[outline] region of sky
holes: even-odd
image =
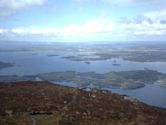
[[[165,41],[166,37],[166,0],[0,0],[0,41],[25,41],[64,42],[75,42],[110,41]]]

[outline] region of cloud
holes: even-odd
[[[0,28],[0,35],[2,36],[4,34],[8,33],[8,30],[6,29]]]
[[[151,19],[155,22],[159,22],[164,19],[166,19],[166,9],[158,11],[156,11],[148,12],[144,14],[144,16]]]
[[[148,12],[142,15],[136,17],[132,19],[129,19],[125,18],[123,22],[123,18],[120,24],[120,28],[119,28],[122,33],[126,33],[127,32],[128,34],[135,35],[152,36],[152,35],[156,36],[161,35],[166,36],[166,23],[162,23],[166,20],[166,10],[159,10],[161,11],[156,11]]]
[[[71,1],[78,2],[88,2],[90,0],[73,0]]]
[[[52,38],[60,40],[103,40],[101,39],[107,40],[111,40],[116,37],[119,39],[123,38],[127,38],[129,39],[132,37],[141,38],[139,37],[158,38],[166,38],[166,11],[164,8],[164,10],[148,12],[142,15],[137,16],[134,18],[122,18],[120,22],[113,22],[112,20],[100,19],[92,20],[88,20],[81,24],[76,24],[60,27],[37,27],[33,26],[29,27],[15,27],[6,29],[1,27],[0,32],[0,36],[7,39],[8,38],[23,38],[27,37],[30,39],[35,37],[36,36],[40,38],[43,38],[48,39]]]
[[[160,4],[165,3],[165,0],[71,0],[71,1],[80,3],[89,2],[101,2],[108,3],[116,5],[122,5],[137,4],[145,3],[150,4]]]
[[[16,11],[20,9],[25,8],[32,6],[39,6],[43,5],[44,1],[45,0],[0,0],[0,18],[3,18],[10,15]]]
[[[105,32],[109,32],[113,31],[114,27],[114,25],[112,21],[108,20],[90,20],[80,24],[76,24],[65,26],[60,28],[54,27],[18,27],[7,29],[0,29],[0,35],[3,36],[1,35],[8,37],[12,36],[16,37],[20,37],[33,36],[54,37],[54,35],[57,39],[57,37],[61,39],[68,39],[87,38],[87,39],[93,36],[97,38],[99,34]]]
[[[146,21],[142,21],[142,23],[138,24],[134,23],[126,24],[122,24],[120,29],[121,33],[128,35],[138,35],[149,36],[156,35],[154,36],[162,35],[166,35],[166,25],[164,24],[156,23],[158,24],[150,24],[150,23]]]
[[[148,3],[149,5],[149,3],[153,4],[160,3],[165,3],[165,0],[103,0],[101,1],[107,2],[112,4],[123,5],[133,4],[144,3]]]

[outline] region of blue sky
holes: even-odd
[[[166,38],[166,0],[0,0],[0,40],[15,41],[40,41],[75,42],[80,42],[103,41],[164,41]]]

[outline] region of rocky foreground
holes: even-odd
[[[70,88],[48,83],[44,82],[19,82],[17,83],[0,83],[0,125],[166,125],[166,110],[160,108],[149,106],[143,103],[133,100],[131,100],[125,96],[114,94],[109,91],[104,91],[84,89],[78,89]]]

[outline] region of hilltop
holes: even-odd
[[[136,100],[130,100],[130,98],[126,96],[115,94],[109,91],[105,91],[93,89],[81,89],[71,88],[49,83],[45,82],[34,82],[26,81],[28,82],[6,83],[0,83],[0,125],[162,125],[166,124],[166,109],[159,108],[147,105],[143,103]]]

